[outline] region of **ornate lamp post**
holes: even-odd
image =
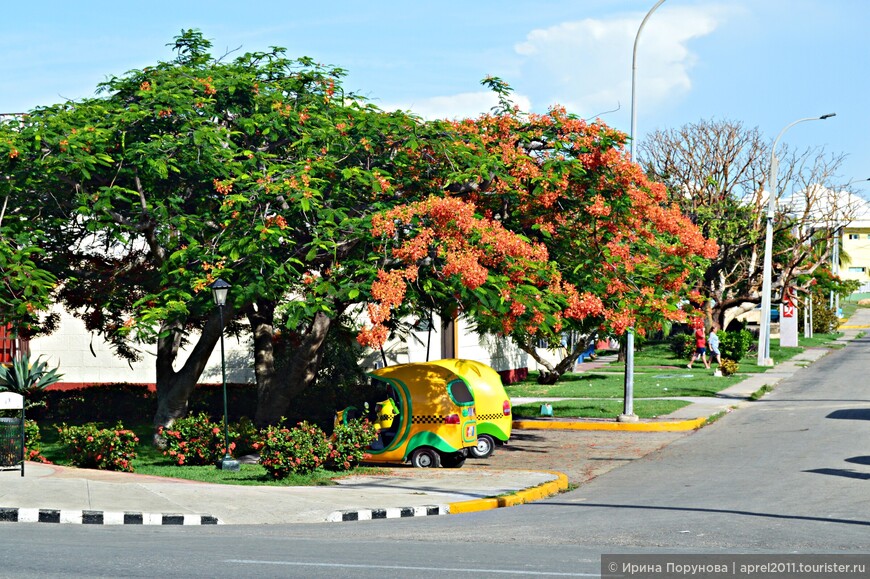
[[[225,356],[223,332],[224,327],[223,314],[223,309],[226,303],[227,296],[231,285],[225,281],[219,278],[209,286],[212,291],[214,302],[219,307],[220,327],[220,338],[221,360],[223,395],[223,403],[224,415],[223,420],[224,436],[225,454],[219,465],[220,470],[235,471],[240,471],[240,465],[238,461],[232,458],[229,452],[228,427],[228,411],[226,379]]]

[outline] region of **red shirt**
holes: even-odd
[[[696,348],[704,348],[706,345],[704,330],[699,328],[695,331],[696,344]]]

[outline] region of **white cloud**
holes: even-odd
[[[609,19],[588,19],[564,23],[544,29],[532,30],[524,41],[515,45],[515,51],[524,61],[522,68],[522,85],[556,87],[548,98],[583,116],[591,116],[621,107],[623,111],[629,110],[631,98],[631,71],[632,51],[637,31],[644,14],[633,14]],[[726,17],[735,13],[732,9],[719,6],[661,8],[648,20],[640,37],[637,60],[637,92],[646,109],[681,98],[693,88],[690,73],[698,58],[689,50],[689,41],[711,34]]]
[[[488,112],[498,104],[498,98],[496,94],[490,91],[477,91],[445,96],[439,96],[416,100],[410,103],[396,104],[384,104],[378,105],[384,110],[409,110],[425,119],[452,119],[473,118]],[[531,109],[531,103],[528,98],[522,95],[512,94],[512,101],[525,111]]]

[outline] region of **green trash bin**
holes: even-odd
[[[17,393],[5,392],[0,392],[0,410],[9,411],[18,411],[19,417],[0,417],[0,470],[21,469],[21,476],[24,476],[25,439],[23,397]]]

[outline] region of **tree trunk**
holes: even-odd
[[[187,413],[189,399],[224,329],[221,325],[219,312],[215,311],[208,319],[196,344],[181,369],[175,371],[173,366],[180,347],[183,328],[181,323],[177,322],[165,325],[157,342],[156,383],[158,406],[153,422],[155,430],[154,441],[155,445],[161,446],[163,442],[156,432],[158,428],[171,426],[174,421]],[[232,305],[225,306],[224,319],[225,324],[233,318],[234,311]]]
[[[313,384],[322,358],[322,347],[333,322],[332,318],[319,311],[315,316],[301,344],[294,353],[287,367],[278,374],[275,380],[266,385],[258,385],[258,405],[255,417],[255,424],[259,427],[277,423],[287,412],[294,397]]]
[[[545,369],[539,371],[538,383],[547,385],[554,384],[567,372],[573,369],[574,363],[580,353],[586,349],[586,344],[585,340],[579,340],[574,345],[567,356],[564,357],[554,365],[540,356],[537,351],[537,348],[532,344],[517,341],[517,345],[524,351],[530,355],[537,363]]]

